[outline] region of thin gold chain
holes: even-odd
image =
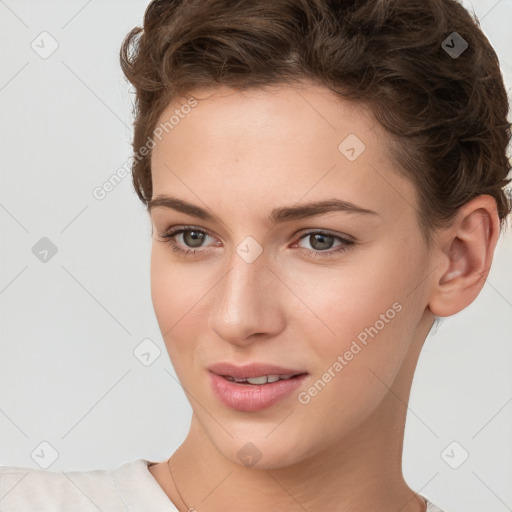
[[[186,503],[182,496],[174,479],[170,465],[170,461],[172,457],[172,454],[171,456],[167,462],[171,478],[174,484],[180,498],[184,505],[185,505],[187,512],[191,509],[190,508]],[[425,506],[424,512],[427,512],[428,508],[428,507],[427,503],[423,497],[422,498],[424,502]]]
[[[187,511],[190,510],[190,506],[189,508],[182,496],[174,479],[171,468],[170,463],[171,456],[168,460],[167,462],[171,478],[174,484],[179,496],[181,500],[185,506]]]

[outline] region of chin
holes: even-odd
[[[223,457],[233,463],[245,468],[264,469],[269,470],[283,468],[297,463],[303,460],[306,455],[300,444],[300,440],[289,436],[288,437],[275,435],[274,439],[265,438],[268,434],[267,430],[259,435],[254,435],[242,436],[226,439],[220,445],[215,443],[218,451]]]

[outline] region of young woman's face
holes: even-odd
[[[428,307],[428,262],[416,218],[417,199],[414,187],[395,172],[396,165],[389,156],[387,136],[367,111],[339,99],[326,89],[311,84],[299,89],[284,85],[274,90],[237,92],[225,87],[191,95],[199,99],[196,107],[182,107],[187,101],[172,103],[159,119],[168,126],[152,151],[153,200],[165,196],[191,205],[186,212],[170,201],[156,201],[151,209],[153,229],[151,280],[153,307],[173,365],[193,407],[194,419],[217,449],[228,459],[240,464],[246,454],[256,458],[260,467],[285,466],[328,449],[356,430],[371,413],[379,410],[405,365],[422,344],[434,318]],[[229,382],[223,375],[232,375],[228,369],[210,369],[217,363],[274,365],[301,376],[261,385]],[[339,209],[342,200],[372,213]],[[329,204],[307,216],[302,208],[325,202]],[[255,370],[256,375],[277,374],[279,370]],[[211,218],[193,212],[209,211]],[[170,231],[181,231],[166,239]]]

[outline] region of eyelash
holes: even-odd
[[[180,248],[173,239],[173,238],[179,234],[191,231],[210,236],[206,231],[190,226],[182,226],[159,236],[164,239],[162,242],[171,247],[173,251],[181,256],[187,257],[189,256],[194,257],[199,256],[207,251],[203,249],[189,249],[185,250]],[[340,240],[342,243],[336,250],[326,251],[311,250],[302,248],[308,256],[319,257],[327,257],[348,251],[355,243],[355,242],[334,234],[327,231],[313,230],[302,234],[298,241],[314,234],[326,235]]]

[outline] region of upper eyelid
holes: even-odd
[[[297,237],[299,241],[306,236],[317,233],[326,234],[348,242],[355,242],[355,239],[349,235],[343,234],[339,234],[329,229],[315,228],[302,228],[292,236]],[[187,231],[197,231],[203,233],[212,238],[216,238],[208,230],[195,226],[179,225],[168,229],[160,236],[167,237],[167,238],[177,236],[177,235]]]

